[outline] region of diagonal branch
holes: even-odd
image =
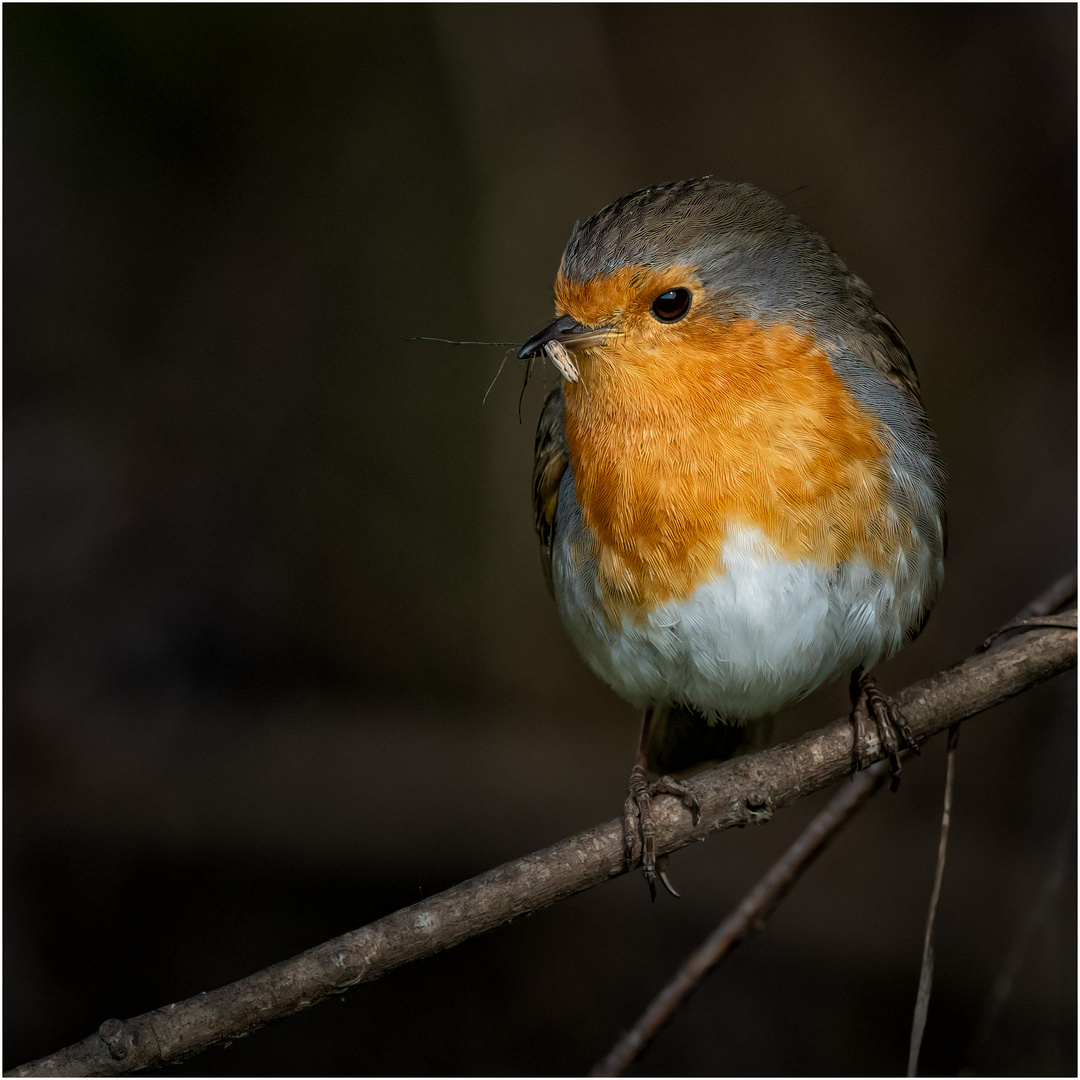
[[[621,817],[493,870],[224,987],[124,1021],[110,1019],[86,1039],[19,1068],[6,1075],[115,1075],[180,1060],[293,1014],[412,961],[426,957],[623,873]],[[700,773],[689,782],[701,805],[701,821],[695,828],[681,805],[666,799],[657,812],[657,853],[670,852],[724,829],[758,820],[852,772],[853,730],[846,716],[815,732],[754,755],[724,763]],[[1007,699],[1076,665],[1076,615],[1069,625],[1039,626],[999,640],[993,648],[903,690],[895,698],[920,740]],[[868,738],[866,757],[873,762],[885,756],[878,740]]]

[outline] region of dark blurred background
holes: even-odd
[[[908,341],[951,474],[948,584],[924,636],[879,674],[894,689],[961,657],[1076,561],[1076,10],[1074,6],[86,6],[4,5],[5,1068],[82,1038],[109,1016],[127,1017],[225,983],[619,812],[638,716],[590,676],[564,637],[542,579],[530,516],[531,439],[548,372],[528,388],[518,422],[521,367],[512,359],[484,402],[504,350],[409,342],[410,335],[520,342],[551,319],[551,282],[572,223],[635,187],[706,173],[757,183],[784,198],[864,277]],[[652,903],[634,874],[174,1069],[173,1074],[581,1074],[822,805],[820,794],[757,829],[725,834],[672,859],[683,900]],[[1068,675],[964,726],[923,1073],[1076,1074],[1075,677]],[[764,932],[724,965],[641,1061],[648,1074],[894,1074],[904,1071],[939,824],[945,745],[937,738],[817,863]],[[984,1039],[975,1037],[993,982],[1040,905],[1010,992]],[[846,711],[842,686],[793,709],[781,736],[823,724]]]

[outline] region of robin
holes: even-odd
[[[686,786],[666,776],[649,784],[646,772],[732,754],[750,729],[823,685],[850,675],[858,768],[868,722],[875,723],[898,782],[900,747],[917,748],[911,729],[868,672],[920,632],[942,583],[946,528],[945,473],[921,400],[915,367],[899,332],[877,309],[868,288],[817,235],[770,195],[752,186],[706,177],[642,189],[618,199],[573,229],[554,285],[556,319],[521,348],[520,358],[548,357],[563,376],[543,407],[537,431],[533,482],[535,518],[546,578],[570,637],[591,669],[644,715],[624,812],[628,866],[639,858],[653,895],[658,872],[651,798],[674,794],[697,818],[698,804]]]

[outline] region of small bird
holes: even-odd
[[[573,229],[553,286],[557,319],[523,345],[520,358],[548,357],[563,377],[544,405],[537,429],[533,483],[535,521],[547,581],[568,634],[593,672],[645,714],[623,814],[628,867],[639,857],[653,896],[658,873],[651,797],[673,794],[697,817],[697,799],[669,775],[649,784],[646,772],[683,768],[697,760],[730,756],[750,729],[825,684],[850,675],[858,768],[866,724],[874,720],[898,782],[900,746],[918,750],[909,725],[868,673],[921,631],[943,581],[946,534],[945,470],[922,403],[915,368],[897,328],[877,310],[868,288],[816,234],[769,194],[750,185],[705,177],[646,188],[622,197]]]

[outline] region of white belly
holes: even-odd
[[[613,628],[604,612],[592,572],[582,568],[582,545],[589,547],[578,520],[554,553],[554,581],[558,608],[571,636],[593,671],[632,704],[688,703],[711,719],[737,724],[769,716],[822,685],[891,656],[901,646],[906,630],[917,623],[927,593],[934,594],[941,564],[928,549],[914,552],[887,574],[856,561],[833,569],[786,561],[757,528],[729,527],[722,554],[723,572],[699,586],[688,599],[661,604],[641,622],[627,618]]]

